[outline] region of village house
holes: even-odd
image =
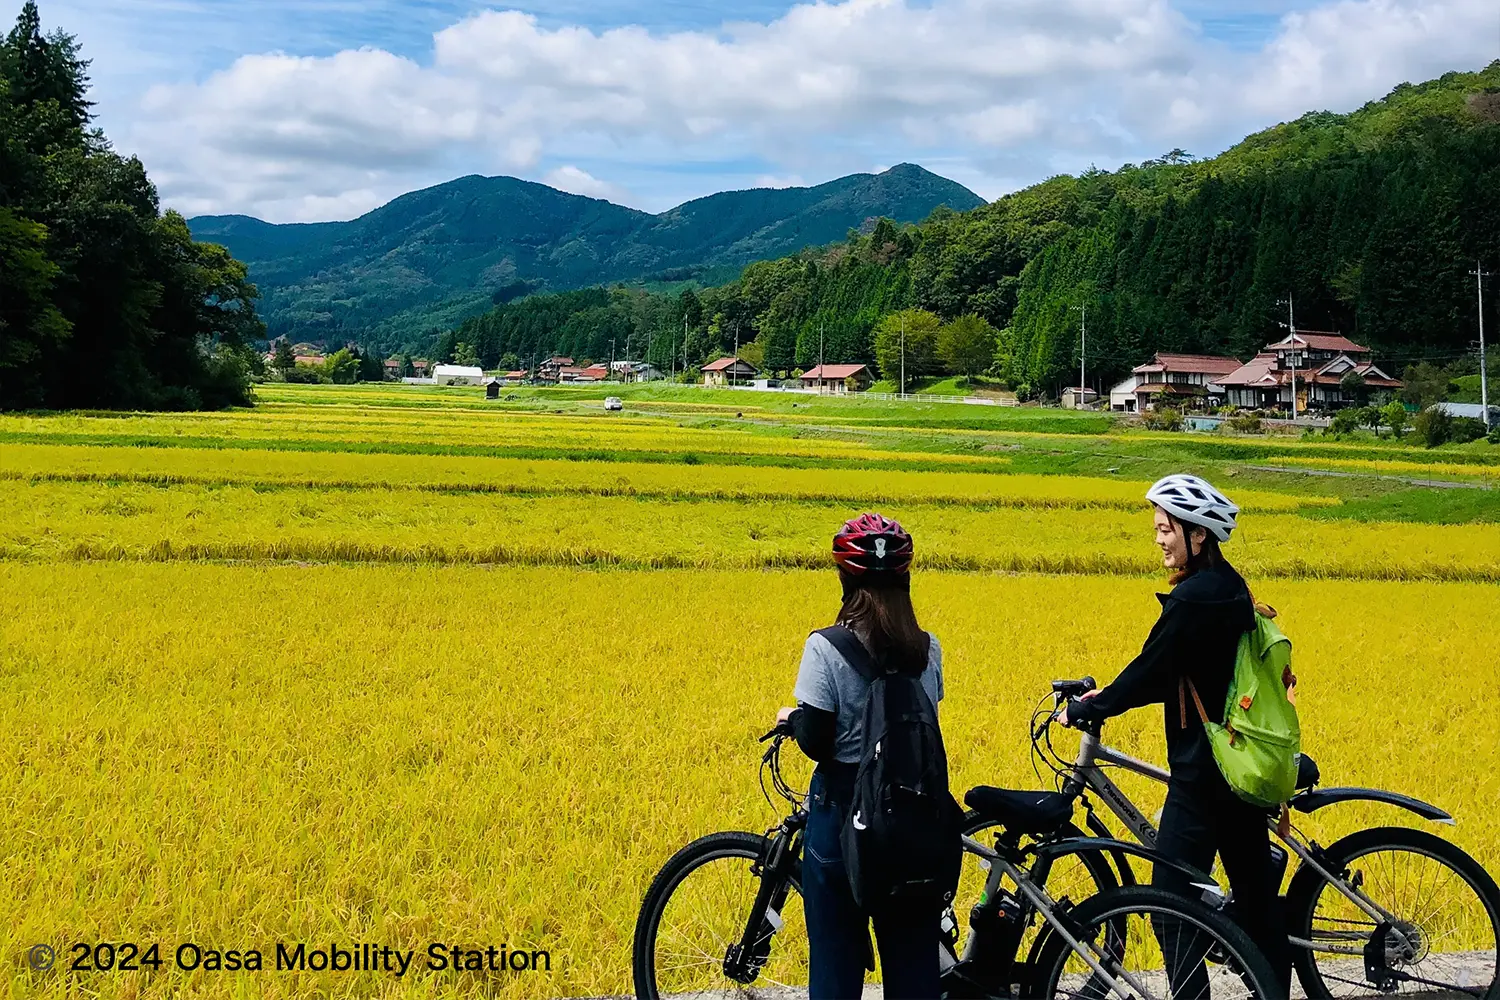
[[[625,382],[641,382],[661,380],[665,377],[662,372],[650,363],[642,361],[616,361],[611,363],[610,368],[614,376]]]
[[[596,364],[586,367],[563,367],[558,370],[558,381],[565,383],[591,383],[604,381],[608,378],[609,370],[606,364]]]
[[[1336,333],[1300,331],[1280,341],[1267,344],[1260,354],[1235,370],[1215,380],[1214,389],[1223,393],[1231,406],[1254,409],[1291,409],[1294,386],[1298,412],[1363,404],[1373,392],[1396,392],[1404,386],[1373,364],[1370,350]]]
[[[1134,368],[1129,376],[1111,388],[1109,401],[1111,410],[1126,412],[1139,412],[1160,406],[1171,406],[1181,410],[1217,405],[1221,400],[1223,391],[1213,387],[1214,380],[1239,368],[1241,363],[1234,357],[1158,352],[1151,360]]]
[[[800,380],[803,387],[833,394],[844,394],[850,391],[852,380],[854,391],[862,391],[867,389],[873,380],[867,366],[862,364],[818,365],[801,375]]]
[[[413,376],[422,378],[429,377],[431,368],[431,362],[427,359],[412,359]]]
[[[501,377],[502,382],[506,385],[519,385],[526,382],[529,373],[525,370],[518,370],[505,372]]]
[[[386,378],[391,379],[399,379],[402,374],[402,364],[399,358],[393,357],[387,359],[383,362],[383,366]]]
[[[760,372],[753,365],[734,357],[727,357],[710,362],[702,367],[705,385],[723,386],[729,384],[745,384],[755,379]]]
[[[538,381],[557,382],[561,380],[562,369],[574,366],[574,359],[570,357],[558,356],[552,356],[540,363],[537,367],[536,377]]]

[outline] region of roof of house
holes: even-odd
[[[448,364],[439,364],[434,367],[433,372],[434,377],[461,377],[482,378],[484,373],[482,368],[475,366],[464,366]]]
[[[527,375],[527,370],[517,370],[515,371],[509,371],[504,373],[504,377],[512,379],[523,378]]]
[[[1061,390],[1065,393],[1072,393],[1076,395],[1081,393],[1085,395],[1092,394],[1098,396],[1097,390],[1087,387],[1075,387],[1071,386]]]
[[[837,364],[833,365],[820,365],[808,370],[800,378],[805,379],[834,379],[839,380],[851,377],[861,372],[868,372],[868,366],[861,364]]]
[[[753,365],[740,359],[733,357],[726,357],[706,364],[702,367],[702,371],[723,371],[738,364],[753,371],[756,370]]]
[[[1152,361],[1131,369],[1137,373],[1178,372],[1212,374],[1226,374],[1235,370],[1242,363],[1234,357],[1158,352]]]
[[[1223,386],[1258,386],[1270,388],[1291,383],[1294,373],[1290,369],[1278,369],[1276,354],[1262,353],[1233,373],[1213,380],[1213,384]],[[1392,378],[1370,362],[1358,362],[1353,368],[1334,373],[1326,372],[1338,359],[1317,371],[1303,370],[1294,374],[1298,381],[1304,384],[1339,385],[1350,369],[1360,375],[1364,386],[1374,388],[1401,388],[1405,383]]]
[[[558,356],[551,356],[540,364],[550,366],[570,366],[574,364],[574,359],[570,357]]]
[[[1273,353],[1261,353],[1240,367],[1224,375],[1213,380],[1214,384],[1225,386],[1279,385],[1273,370],[1277,360]]]
[[[1297,331],[1294,344],[1292,335],[1267,345],[1265,350],[1270,351],[1292,350],[1299,345],[1311,350],[1348,352],[1370,354],[1369,349],[1335,333],[1314,331]]]

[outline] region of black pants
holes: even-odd
[[[1271,857],[1267,812],[1236,797],[1215,767],[1206,778],[1170,782],[1156,848],[1167,857],[1187,864],[1209,873],[1217,853],[1222,863],[1234,895],[1234,917],[1269,961],[1279,980],[1279,998],[1288,996],[1292,961],[1279,896],[1279,878]],[[1187,876],[1165,866],[1157,866],[1152,884],[1196,898],[1202,893],[1192,887]],[[1176,986],[1175,994],[1185,1000],[1208,996],[1206,975],[1199,962],[1188,980]]]

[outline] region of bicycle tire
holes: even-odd
[[[1279,991],[1276,977],[1269,963],[1242,929],[1225,915],[1195,900],[1151,886],[1122,886],[1102,892],[1070,910],[1067,916],[1091,941],[1095,935],[1088,933],[1106,924],[1121,921],[1133,913],[1159,914],[1194,925],[1207,934],[1217,957],[1235,962],[1243,970],[1241,978],[1248,993],[1258,998],[1275,998]],[[1050,1000],[1055,997],[1068,960],[1076,953],[1056,931],[1050,931],[1036,942],[1030,962],[1034,979],[1027,985],[1024,995],[1035,1000]]]
[[[1336,874],[1346,871],[1350,863],[1384,849],[1420,854],[1449,868],[1473,890],[1490,919],[1491,942],[1500,941],[1500,890],[1493,879],[1478,862],[1451,842],[1424,831],[1405,827],[1379,827],[1359,831],[1337,841],[1323,851],[1326,867]],[[1316,871],[1303,864],[1295,873],[1287,893],[1287,918],[1291,936],[1312,941],[1317,903],[1328,884]],[[1293,960],[1299,979],[1310,1000],[1329,1000],[1337,996],[1329,986],[1311,949],[1293,946]],[[1500,1000],[1500,977],[1494,977],[1487,992],[1475,995],[1490,1000]]]
[[[767,836],[742,831],[728,831],[706,835],[686,845],[671,857],[653,879],[644,897],[634,931],[632,950],[633,978],[637,1000],[660,1000],[663,996],[657,984],[656,948],[661,919],[673,894],[693,871],[713,861],[724,859],[742,859],[750,863],[762,862],[768,855],[772,842]],[[753,989],[744,987],[725,977],[723,981],[728,995],[751,998],[757,995]],[[731,915],[742,927],[754,902],[753,897],[745,899],[743,912]],[[795,873],[789,880],[791,890],[801,895],[798,877]]]

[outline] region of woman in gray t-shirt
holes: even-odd
[[[894,1000],[939,996],[938,920],[924,908],[888,906],[866,912],[855,902],[844,865],[840,838],[860,756],[867,683],[822,634],[813,633],[805,645],[794,692],[799,707],[780,709],[777,722],[789,724],[803,752],[818,762],[809,787],[801,885],[810,946],[809,1000],[840,1000],[861,995],[871,921],[880,953],[885,998]],[[917,673],[934,707],[944,695],[939,641],[920,629],[909,596],[912,538],[898,523],[875,513],[849,520],[834,537],[833,552],[844,594],[837,622],[858,637],[878,669]]]

